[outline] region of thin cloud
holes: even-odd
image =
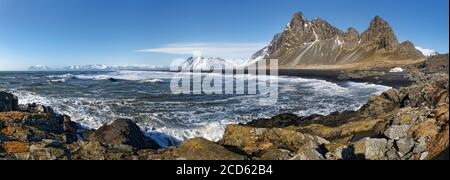
[[[247,58],[267,45],[264,43],[174,43],[172,44],[168,44],[161,47],[155,48],[137,50],[138,52],[159,53],[163,54],[182,55],[191,55],[195,52],[201,52],[203,56],[213,56],[225,58]]]

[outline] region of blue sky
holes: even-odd
[[[448,52],[449,17],[448,0],[327,0],[127,0],[0,0],[0,70],[22,70],[31,65],[42,64],[56,67],[68,65],[97,64],[123,65],[130,64],[142,64],[167,65],[175,58],[187,57],[184,52],[191,49],[208,50],[210,56],[224,56],[228,58],[246,58],[253,52],[268,43],[276,33],[282,31],[294,12],[302,11],[307,18],[321,17],[342,30],[352,26],[361,32],[367,28],[371,19],[378,14],[389,22],[401,41],[410,40],[420,47],[431,48],[441,52]],[[152,52],[138,51],[147,49]]]

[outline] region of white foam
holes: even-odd
[[[75,77],[73,74],[65,74],[61,75],[53,75],[45,76],[50,79],[56,79],[54,78],[59,79],[67,79]]]
[[[392,89],[392,87],[381,85],[374,84],[368,83],[363,83],[351,82],[347,82],[348,88],[354,90],[354,89],[363,90],[376,90],[375,92],[370,95],[380,95],[384,92],[388,91],[388,90]]]
[[[148,79],[150,80],[146,80],[140,81],[143,83],[163,83],[164,81],[165,80],[157,79]]]

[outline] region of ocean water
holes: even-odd
[[[268,118],[283,113],[292,113],[302,116],[317,114],[325,115],[337,111],[356,110],[366,103],[369,96],[378,95],[390,88],[386,86],[345,81],[341,82],[329,82],[324,80],[282,76],[272,77],[278,79],[279,87],[279,94],[277,103],[272,105],[259,105],[259,99],[262,95],[173,95],[170,90],[170,82],[175,73],[159,71],[119,71],[115,72],[0,72],[0,88],[4,88],[17,95],[21,104],[30,103],[37,103],[53,107],[56,112],[69,115],[73,120],[88,128],[98,128],[119,118],[126,118],[134,120],[147,134],[158,141],[161,145],[166,146],[177,144],[187,139],[195,137],[203,137],[210,140],[217,141],[222,137],[227,124],[243,123],[260,118]],[[244,78],[243,76],[237,75],[235,79]]]

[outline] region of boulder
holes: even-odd
[[[22,123],[25,118],[29,116],[28,115],[27,113],[19,112],[0,112],[0,122],[4,123],[2,124],[7,124],[17,122]]]
[[[64,116],[56,114],[49,115],[35,115],[33,114],[24,120],[24,125],[32,127],[34,127],[40,130],[48,133],[52,133],[61,134],[65,132],[64,129]]]
[[[0,130],[1,134],[12,140],[24,142],[38,142],[44,139],[52,139],[69,143],[73,142],[77,140],[76,129],[66,128],[66,123],[74,125],[74,123],[70,121],[70,118],[66,118],[66,116],[55,114],[50,115],[46,114],[41,114],[22,112],[5,112],[0,114]]]
[[[361,140],[361,138],[373,135],[379,134],[383,129],[386,123],[383,119],[363,119],[359,120],[350,122],[338,127],[333,127],[325,126],[321,124],[312,124],[304,127],[300,127],[299,130],[300,132],[317,136],[322,137],[328,140],[334,140],[348,137],[352,138],[358,136]]]
[[[45,138],[45,136],[49,135],[44,132],[32,127],[24,126],[9,126],[1,130],[1,133],[5,135],[10,139],[18,141],[27,142],[35,142],[40,141]]]
[[[385,156],[388,149],[388,140],[384,139],[365,138],[353,144],[355,156],[362,156],[364,159],[369,160],[385,160],[388,158]]]
[[[396,141],[396,146],[398,150],[398,155],[401,157],[403,157],[412,152],[412,150],[415,144],[413,140],[402,139],[398,141]]]
[[[22,112],[34,113],[41,114],[53,114],[54,112],[54,110],[50,107],[34,103],[33,104],[29,104],[19,105],[18,110]]]
[[[387,128],[387,129],[384,133],[384,134],[387,138],[395,140],[399,140],[405,138],[406,138],[408,130],[409,130],[411,126],[409,125],[394,125]]]
[[[267,141],[272,144],[277,148],[287,149],[293,152],[301,153],[301,152],[307,150],[305,149],[310,149],[314,150],[319,149],[319,146],[324,145],[330,143],[328,141],[320,137],[307,134],[303,134],[299,132],[293,130],[285,129],[281,129],[275,128],[277,129],[272,129],[266,132],[263,137],[262,142]]]
[[[220,144],[227,146],[234,147],[244,150],[248,155],[255,153],[260,149],[264,149],[263,144],[258,142],[259,140],[267,130],[268,129],[262,128],[253,128],[245,126],[239,125],[229,125],[226,129],[223,137],[220,141]]]
[[[330,143],[326,140],[319,137],[301,133],[294,129],[286,128],[274,128],[270,129],[260,128],[254,128],[238,125],[231,125],[226,128],[225,134],[220,142],[222,145],[236,149],[243,152],[252,157],[257,159],[259,158],[266,159],[273,156],[274,153],[279,153],[286,154],[284,150],[289,151],[292,156],[291,159],[324,159],[325,151],[320,151],[322,145]]]
[[[161,147],[154,141],[146,138],[140,129],[133,121],[125,119],[121,119],[114,121],[111,125],[106,125],[93,132],[88,139],[92,141],[97,141],[104,144],[111,145],[121,145],[123,144],[132,146],[136,148],[142,149],[147,148],[158,149]]]
[[[134,160],[138,159],[132,146],[124,145],[123,144],[119,145],[105,145],[99,142],[91,141],[80,141],[67,145],[67,146],[71,154],[71,159],[74,160]]]
[[[83,129],[77,123],[73,122],[69,116],[65,115],[63,118],[63,127],[65,134],[65,139],[66,143],[70,144],[79,140],[78,137],[78,130],[81,129]]]
[[[428,138],[432,138],[438,134],[440,130],[440,127],[435,123],[437,122],[436,119],[428,119],[424,121],[417,124],[416,124],[409,129],[408,133],[409,133],[416,139],[418,139],[422,137]]]
[[[172,156],[177,159],[184,160],[243,160],[247,159],[246,156],[241,155],[233,152],[229,150],[224,147],[212,142],[202,138],[195,138],[186,141],[172,152]]]
[[[29,152],[22,153],[18,154],[16,154],[17,159],[24,160],[69,160],[70,158],[70,153],[66,147],[65,143],[59,141],[47,139],[40,142],[32,144],[29,148]]]
[[[291,152],[291,151],[283,149],[270,149],[261,156],[257,158],[254,159],[257,160],[288,160],[293,158],[294,157],[294,153]]]
[[[258,128],[281,128],[297,124],[300,120],[300,119],[297,115],[291,114],[282,114],[273,117],[269,119],[260,119],[252,121],[246,124],[246,126],[248,126]]]
[[[294,155],[290,160],[325,160],[325,155],[324,157],[325,151],[317,142],[309,141],[304,144],[296,151]]]
[[[372,96],[371,98],[370,96],[368,103],[364,105],[361,109],[362,112],[369,115],[377,115],[382,114],[386,112],[392,111],[400,106],[397,102],[394,102],[389,99],[384,98],[386,97],[380,96]]]
[[[14,95],[10,93],[0,91],[0,112],[4,112],[15,111],[18,109],[18,98]]]

